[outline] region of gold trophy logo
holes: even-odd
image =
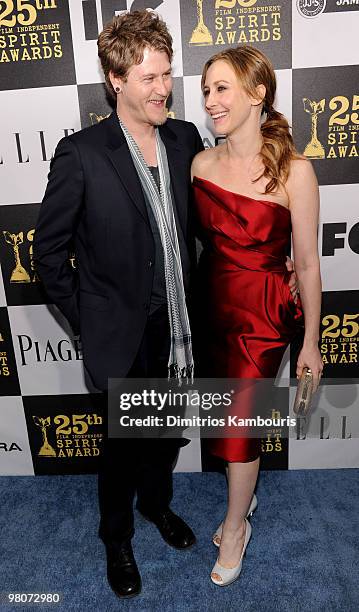
[[[29,249],[30,265],[31,270],[33,274],[33,277],[32,282],[40,282],[40,280],[35,269],[35,266],[33,258],[33,245],[31,245]]]
[[[33,256],[33,244],[31,244],[29,248],[30,269],[33,277],[31,282],[40,282],[40,280],[37,274],[35,267]],[[28,240],[32,243],[35,231],[34,229],[30,231],[29,231],[27,235]]]
[[[204,22],[203,11],[203,0],[197,0],[197,15],[198,21],[197,25],[193,31],[190,39],[189,44],[201,46],[208,45],[213,45],[213,40],[212,35],[207,27]]]
[[[110,112],[106,115],[99,115],[95,113],[92,112],[88,114],[90,119],[91,125],[95,125],[110,116]]]
[[[307,98],[303,98],[304,110],[311,115],[311,140],[306,146],[304,151],[304,155],[310,158],[317,159],[321,159],[325,158],[325,151],[323,146],[320,142],[318,138],[317,129],[318,115],[324,111],[325,107],[325,98],[318,102],[312,101]]]
[[[42,418],[37,416],[33,416],[33,419],[36,425],[40,427],[42,432],[43,444],[38,453],[38,456],[56,457],[56,453],[52,446],[49,443],[47,437],[46,428],[50,426],[50,417]]]
[[[12,246],[15,260],[15,267],[12,272],[10,279],[10,283],[30,283],[30,276],[22,265],[20,260],[19,247],[23,242],[23,231],[18,234],[12,234],[7,231],[2,231],[6,242]]]

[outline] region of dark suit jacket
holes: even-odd
[[[148,315],[153,277],[154,243],[141,186],[115,112],[109,118],[94,126],[60,140],[50,167],[49,179],[34,237],[34,261],[39,275],[52,302],[56,304],[69,321],[75,334],[81,333],[84,364],[98,389],[106,390],[108,377],[122,377],[127,374],[133,362],[140,344]],[[177,215],[191,256],[195,257],[194,238],[192,229],[190,203],[191,194],[190,167],[193,156],[204,147],[199,134],[193,123],[169,119],[159,130],[166,148]],[[69,252],[74,249],[77,267],[75,272],[69,263]]]

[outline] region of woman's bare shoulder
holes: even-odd
[[[220,153],[219,146],[203,150],[196,155],[193,160],[191,170],[192,176],[204,177],[210,169],[213,164],[217,161]]]
[[[289,172],[287,183],[287,186],[298,186],[298,184],[302,184],[303,181],[309,181],[316,183],[316,177],[314,169],[311,161],[303,156],[303,157],[292,159],[290,163]]]
[[[319,202],[319,190],[317,178],[311,161],[306,159],[293,159],[290,163],[290,169],[288,178],[286,184],[286,190],[289,197],[289,206],[292,212],[296,209],[303,210],[307,205],[311,208],[317,207]]]

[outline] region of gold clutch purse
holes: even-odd
[[[303,417],[307,416],[310,410],[312,394],[313,390],[313,376],[310,368],[304,367],[301,375],[299,379],[298,384],[296,395],[293,408],[293,411],[295,415]]]

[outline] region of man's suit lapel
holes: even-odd
[[[116,113],[114,111],[107,121],[108,137],[108,146],[106,152],[120,179],[130,198],[145,220],[149,223],[146,205],[141,185],[123,134],[118,122]],[[167,156],[171,179],[171,184],[174,197],[174,201],[184,236],[187,234],[187,217],[188,195],[187,191],[188,179],[188,164],[182,150],[177,141],[177,136],[166,123],[160,129],[160,134],[166,148]]]
[[[176,134],[170,128],[166,122],[160,129],[160,135],[165,145],[166,149],[171,180],[171,184],[174,197],[174,205],[176,208],[184,236],[187,236],[187,219],[188,195],[187,191],[188,179],[188,165],[183,150],[178,143]]]
[[[107,124],[109,136],[108,140],[107,155],[115,169],[124,187],[133,203],[147,222],[149,223],[146,205],[140,181],[136,171],[124,136],[117,119],[115,111],[109,118]]]

